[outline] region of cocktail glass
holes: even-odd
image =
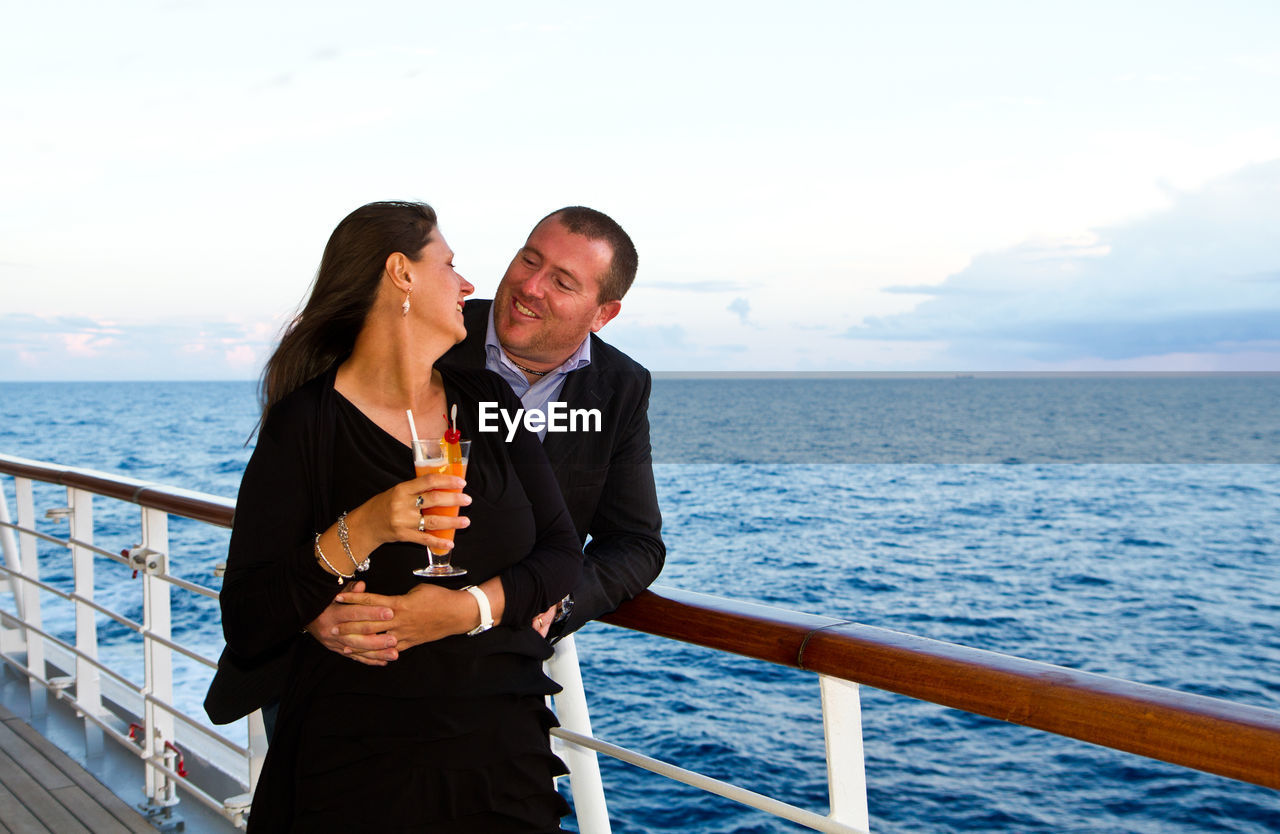
[[[461,451],[461,460],[450,463],[443,439],[438,438],[413,440],[415,473],[420,477],[427,474],[448,474],[464,479],[469,456],[471,441],[463,440],[458,445]],[[438,550],[428,546],[429,566],[412,571],[415,575],[423,577],[446,577],[467,574],[466,570],[451,565],[451,551],[447,549]],[[458,505],[423,508],[421,514],[444,517],[457,517]],[[456,528],[444,528],[432,531],[436,537],[453,541]],[[458,493],[461,489],[450,489],[442,491]]]

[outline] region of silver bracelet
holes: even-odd
[[[345,553],[354,566],[353,577],[355,572],[364,572],[368,570],[370,566],[370,558],[366,557],[362,562],[358,562],[351,551],[349,539],[349,531],[345,521],[347,514],[345,511],[337,518],[338,535]]]
[[[316,533],[314,549],[316,555],[338,578],[337,582],[340,587],[345,580],[354,577],[354,571],[351,575],[343,574],[334,567],[329,561],[323,552],[320,546],[321,533]]]

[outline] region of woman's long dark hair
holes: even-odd
[[[263,421],[271,407],[297,388],[348,357],[375,298],[388,256],[398,251],[415,261],[438,223],[434,209],[424,203],[390,201],[370,203],[353,211],[337,225],[327,244],[309,297],[301,312],[288,327],[264,369],[259,394]]]

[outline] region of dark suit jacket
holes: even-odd
[[[657,577],[664,563],[665,549],[660,533],[661,519],[652,472],[649,424],[647,412],[652,377],[643,366],[591,334],[591,364],[568,375],[559,398],[571,409],[600,409],[601,431],[547,432],[543,444],[584,548],[583,578],[573,593],[574,609],[553,636],[562,636],[609,612],[642,591]],[[491,301],[468,301],[463,310],[468,336],[440,360],[468,367],[484,367],[486,358],[484,344]]]

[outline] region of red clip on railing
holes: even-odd
[[[188,774],[185,769],[183,754],[176,745],[169,741],[164,741],[164,747],[173,751],[177,756],[177,765],[176,772],[181,777],[186,778]]]
[[[126,548],[121,550],[120,555],[127,559],[131,559],[131,548]],[[138,570],[134,569],[132,572],[132,579],[136,579],[138,575]]]
[[[164,748],[173,751],[177,757],[177,765],[176,772],[181,777],[185,778],[189,775],[185,769],[184,757],[182,752],[172,741],[164,741]],[[129,727],[128,738],[132,739],[139,738],[135,734],[139,732],[145,733],[145,727],[137,723],[130,723]]]

